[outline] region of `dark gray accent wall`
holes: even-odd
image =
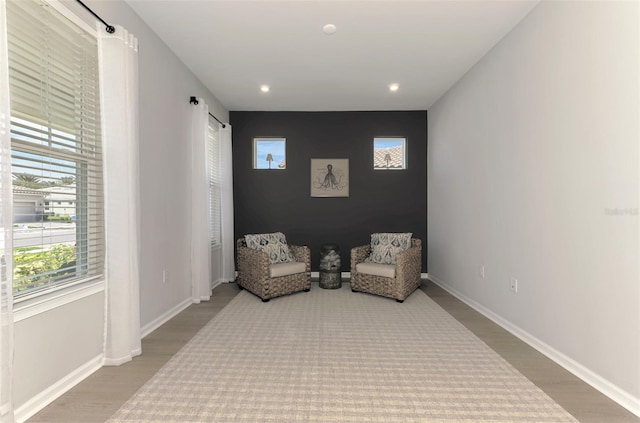
[[[350,250],[353,246],[368,244],[372,232],[411,232],[423,242],[423,272],[427,271],[426,261],[427,195],[426,191],[427,111],[380,111],[376,112],[230,112],[230,122],[233,126],[233,160],[235,228],[236,239],[248,233],[284,232],[290,244],[307,245],[312,249],[312,271],[318,271],[320,247],[325,243],[336,243],[341,247],[342,271],[350,271]],[[343,198],[319,198],[310,196],[310,162],[312,158],[349,158],[350,197]],[[373,170],[373,139],[378,136],[401,136],[407,139],[407,170]],[[286,137],[286,170],[256,170],[252,169],[253,137]]]

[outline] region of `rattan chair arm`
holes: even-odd
[[[404,251],[399,252],[396,256],[396,279],[400,280],[420,278],[421,268],[421,262],[422,256],[421,247],[412,247]]]
[[[305,271],[310,273],[311,267],[311,259],[310,250],[308,246],[303,246],[289,245],[289,248],[293,255],[296,262],[300,262],[305,263]]]
[[[351,272],[353,275],[356,271],[355,269],[357,264],[362,263],[370,255],[371,249],[370,244],[355,247],[351,249],[350,256],[351,266]]]
[[[255,280],[263,280],[269,278],[269,259],[267,253],[246,247],[238,247],[238,261],[239,271],[245,274],[248,279]]]

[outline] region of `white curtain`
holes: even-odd
[[[12,307],[13,303],[12,288],[12,204],[10,146],[10,114],[9,91],[8,62],[6,23],[6,4],[5,0],[0,0],[0,423],[11,423],[15,421],[12,401],[13,369],[13,314]]]
[[[198,98],[198,104],[192,106],[191,158],[191,266],[192,298],[193,302],[198,303],[202,300],[209,300],[211,292],[210,287],[210,280],[211,244],[209,228],[209,181],[207,169],[207,152],[206,147],[208,132],[208,107],[202,98]]]
[[[232,154],[232,129],[231,125],[227,123],[224,128],[220,127],[219,132],[220,139],[221,159],[221,222],[222,270],[222,280],[227,282],[235,280],[234,249],[235,244],[234,233],[234,226],[233,189]]]
[[[108,34],[101,26],[98,37],[100,64],[102,123],[105,169],[106,280],[105,305],[105,339],[104,344],[105,365],[119,365],[130,360],[141,352],[139,289],[140,226],[139,211],[139,162],[138,139],[138,43],[136,38],[120,26],[116,26],[115,34]]]

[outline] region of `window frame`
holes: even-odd
[[[373,170],[380,171],[392,171],[407,170],[408,156],[408,142],[407,137],[401,136],[377,136],[373,138],[372,149],[372,162]],[[376,142],[401,142],[402,150],[402,167],[376,167]],[[392,146],[387,148],[393,148]]]
[[[286,137],[270,136],[263,137],[254,137],[253,139],[252,170],[286,170],[287,166],[286,141]],[[284,167],[280,167],[276,162],[275,168],[270,161],[270,167],[259,167],[258,146],[261,142],[283,142],[283,150],[282,148],[283,155]]]
[[[93,219],[97,211],[98,223],[96,227],[91,223],[77,223],[87,225],[80,228],[76,226],[74,241],[76,245],[74,271],[74,276],[60,279],[42,286],[14,293],[15,312],[21,312],[14,317],[16,321],[96,293],[104,290],[104,272],[106,235],[104,217],[104,180],[102,172],[103,160],[101,153],[102,147],[102,138],[100,118],[100,75],[96,28],[89,25],[61,3],[55,1],[39,0],[52,8],[53,20],[60,19],[66,25],[96,40],[95,49],[95,70],[96,74],[95,85],[97,114],[96,119],[95,144],[86,144],[82,137],[71,146],[76,150],[67,150],[60,148],[54,151],[45,145],[40,146],[24,141],[26,148],[20,148],[21,142],[12,143],[11,150],[23,153],[31,153],[41,157],[56,160],[70,160],[76,164],[76,183],[75,200],[66,200],[79,208],[79,203],[92,205],[85,208],[83,212],[77,212],[73,217],[84,214],[86,219]],[[41,125],[38,114],[28,115],[27,121],[36,125]],[[93,176],[83,176],[89,166],[98,166],[99,172],[92,168]],[[95,174],[99,174],[99,188],[88,188],[88,184],[95,183]],[[55,135],[57,125],[48,122],[46,126]],[[15,116],[13,107],[10,112],[12,118],[25,119],[22,112]],[[77,180],[83,177],[88,178],[84,186]],[[61,242],[49,242],[40,245],[61,245]],[[86,247],[78,253],[80,243],[86,243]],[[93,263],[93,271],[87,271],[89,262]],[[83,109],[76,98],[74,102],[76,107]],[[89,195],[98,194],[95,200],[89,200]],[[97,228],[97,235],[87,235]],[[43,167],[42,172],[54,172]],[[79,232],[87,233],[86,237]],[[80,130],[76,125],[75,130]],[[48,141],[52,141],[51,135]]]

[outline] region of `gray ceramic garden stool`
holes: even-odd
[[[321,247],[320,256],[319,287],[325,289],[336,289],[341,288],[342,284],[341,275],[341,262],[339,246],[335,244],[323,244]]]

